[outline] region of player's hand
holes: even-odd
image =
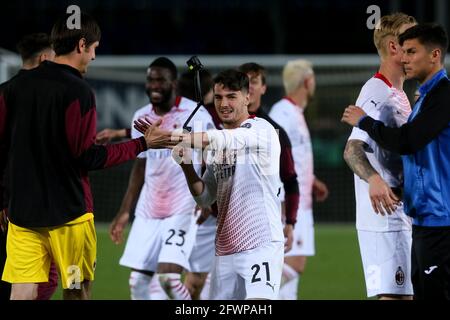
[[[400,203],[400,199],[396,195],[383,179],[378,174],[374,174],[368,179],[369,187],[369,194],[374,211],[378,214],[385,215],[385,213],[390,214],[394,213],[398,204]]]
[[[314,178],[313,185],[313,193],[314,197],[317,202],[322,202],[326,200],[329,194],[328,188],[327,187],[325,183],[320,180],[316,178]]]
[[[125,138],[126,133],[125,129],[114,130],[116,129],[105,129],[96,134],[96,144],[101,144],[103,145],[108,143],[112,141],[111,140],[119,138]]]
[[[6,209],[2,209],[1,211],[0,209],[0,228],[1,232],[6,233],[8,228],[8,219]]]
[[[159,119],[154,123],[152,123],[146,119],[142,118],[134,121],[134,128],[140,132],[144,134],[144,137],[147,143],[147,147],[155,149],[164,148],[169,148],[175,145],[172,140],[172,132],[161,129],[160,126],[163,120]]]
[[[360,107],[352,105],[349,105],[344,111],[341,121],[355,127],[357,126],[359,121],[362,117],[366,115],[366,114]]]
[[[175,161],[177,164],[182,165],[192,164],[192,149],[183,147],[180,145],[176,145],[178,146],[173,147],[172,153],[172,157]]]
[[[203,208],[201,208],[197,207],[200,212],[200,213],[196,222],[199,226],[200,225],[207,220],[212,211],[211,207]]]
[[[120,244],[123,240],[123,234],[124,230],[127,225],[129,220],[129,216],[130,216],[128,212],[121,212],[123,213],[118,213],[117,215],[112,222],[109,229],[109,234],[112,241],[116,244]]]
[[[283,230],[284,235],[285,239],[284,250],[285,253],[291,250],[292,249],[293,239],[293,228],[294,228],[292,224],[286,224]]]

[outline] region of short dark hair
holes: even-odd
[[[21,56],[22,60],[25,61],[35,58],[38,55],[43,51],[47,49],[51,49],[52,45],[49,36],[45,33],[33,33],[25,36],[18,42],[17,46],[17,50]]]
[[[160,58],[156,58],[149,66],[149,68],[156,67],[164,68],[169,70],[172,77],[172,80],[176,80],[178,75],[177,69],[174,63],[169,59],[165,57],[158,57]]]
[[[214,79],[214,84],[222,84],[224,87],[234,91],[243,91],[247,93],[249,92],[249,79],[246,73],[244,73],[238,70],[233,69],[229,69],[219,73]]]
[[[195,91],[195,86],[194,82],[195,78],[195,72],[189,71],[183,73],[178,80],[178,85],[177,87],[178,91],[178,95],[183,96],[192,100],[196,100]],[[213,87],[213,79],[211,73],[205,69],[201,69],[199,73],[200,77],[200,81],[201,91],[203,98]]]
[[[423,45],[429,49],[433,49],[437,47],[441,48],[442,54],[441,61],[443,64],[448,47],[448,37],[446,32],[444,28],[440,25],[433,23],[427,23],[425,24],[420,24],[412,27],[408,29],[403,33],[399,35],[399,44],[402,45],[407,40],[413,39],[417,39]]]
[[[266,70],[264,67],[256,63],[250,62],[249,63],[245,63],[239,66],[238,69],[240,71],[247,74],[250,73],[254,73],[257,75],[261,75],[262,84],[265,85],[266,83],[266,77],[265,79]]]
[[[67,21],[70,15],[66,14],[55,23],[52,29],[51,38],[56,55],[64,55],[73,51],[78,44],[80,39],[84,38],[86,41],[86,46],[89,46],[97,41],[100,41],[101,35],[101,31],[96,21],[89,15],[82,12],[80,16],[80,29],[69,29],[67,26]]]

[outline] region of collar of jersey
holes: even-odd
[[[374,79],[375,78],[382,80],[387,86],[391,88],[392,86],[391,82],[382,74],[379,72],[378,72],[374,75]]]

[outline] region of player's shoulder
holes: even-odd
[[[197,102],[185,97],[181,97],[180,103],[179,106],[180,110],[182,110],[190,114],[197,106]],[[201,106],[197,111],[195,115],[194,114],[194,118],[199,119],[212,119],[209,112],[207,110],[204,106]]]
[[[445,77],[446,78],[441,79],[436,86],[432,89],[434,98],[435,97],[441,98],[444,100],[448,100],[450,97],[450,81],[449,79]]]
[[[240,127],[245,128],[250,128],[258,130],[275,130],[274,126],[268,121],[265,119],[258,117],[251,117],[242,123]]]
[[[285,98],[282,99],[278,101],[274,104],[273,105],[270,112],[276,111],[281,112],[284,110],[289,110],[295,108],[295,105],[289,100]]]
[[[391,88],[386,82],[381,79],[374,77],[373,77],[366,81],[366,82],[363,86],[360,93],[360,97],[365,98],[375,98],[379,100],[384,100],[388,98],[391,94]]]
[[[194,101],[190,99],[183,96],[179,96],[178,99],[180,99],[179,102],[178,106],[180,110],[192,111],[196,107],[197,103]]]
[[[269,115],[271,118],[275,120],[275,122],[279,122],[281,120],[279,119],[284,119],[288,120],[288,119],[292,118],[292,114],[295,110],[295,106],[292,102],[287,99],[283,98],[274,104],[270,110]]]
[[[137,119],[146,115],[150,113],[151,109],[151,104],[148,104],[140,108],[136,111],[135,112],[133,116],[133,119]]]
[[[2,93],[7,87],[11,80],[7,80],[9,81],[6,81],[0,84],[0,93]]]
[[[64,86],[66,88],[66,92],[70,94],[91,94],[92,90],[88,82],[84,79],[79,71],[72,67],[68,65],[64,64],[60,64],[49,61],[44,61],[36,68],[30,70],[27,76],[33,77],[37,77],[45,82],[47,80],[53,82],[58,81],[60,85]]]
[[[13,83],[22,76],[28,73],[31,70],[25,70],[21,69],[20,71],[13,76],[8,80],[0,84],[0,92],[4,90],[8,87],[9,84]]]

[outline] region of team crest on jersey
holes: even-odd
[[[401,267],[402,266],[399,266],[395,274],[395,280],[397,284],[397,285],[402,286],[404,283],[405,279],[405,275]]]

